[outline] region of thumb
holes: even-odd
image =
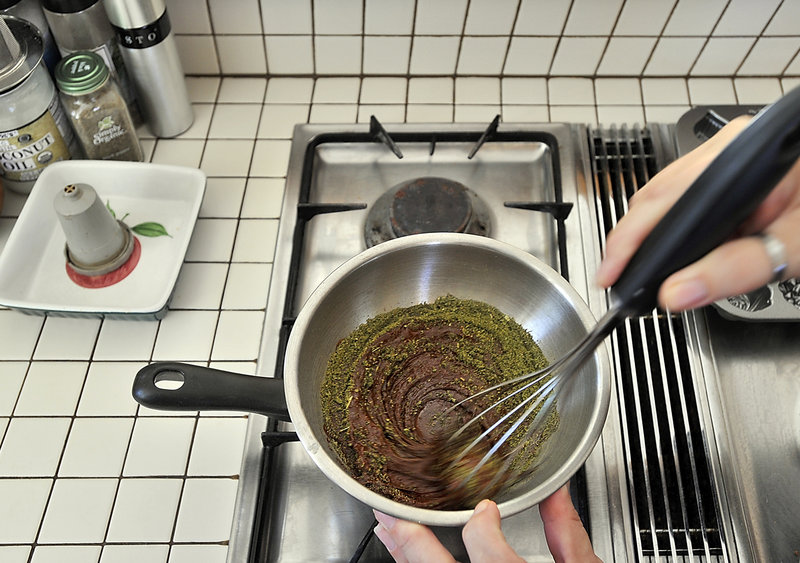
[[[462,530],[462,538],[472,563],[525,563],[507,543],[500,526],[500,514],[496,504],[489,500],[483,500],[477,505],[473,514]]]

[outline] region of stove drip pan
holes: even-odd
[[[402,182],[383,193],[376,201],[368,213],[365,226],[365,240],[368,247],[393,239],[413,234],[437,232],[447,232],[466,233],[486,236],[490,235],[490,224],[489,211],[485,203],[471,190],[459,182],[442,177],[428,176]]]

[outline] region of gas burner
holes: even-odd
[[[490,227],[489,210],[483,201],[471,190],[459,182],[441,177],[422,177],[400,183],[382,194],[376,201],[368,213],[365,228],[365,239],[368,247],[393,239],[413,234],[436,232],[455,232],[489,236]]]

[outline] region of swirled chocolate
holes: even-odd
[[[458,479],[486,452],[491,436],[458,464],[458,471],[442,463],[445,445],[448,437],[497,399],[497,393],[493,392],[449,410],[462,400],[495,384],[544,367],[548,363],[528,332],[509,316],[485,303],[448,296],[437,299],[434,303],[396,309],[372,318],[340,342],[330,359],[321,391],[324,428],[331,446],[352,476],[366,487],[395,500],[414,506],[429,508],[463,508],[479,500],[470,497],[469,488],[459,486]],[[524,393],[479,419],[466,436],[476,436],[524,398]],[[526,459],[520,462],[530,467],[541,443],[554,429],[558,419],[554,412],[545,431],[537,437],[538,442],[523,449]],[[513,441],[503,447],[515,447]]]

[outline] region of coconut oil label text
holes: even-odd
[[[53,116],[48,111],[32,123],[17,129],[0,133],[0,166],[4,177],[12,181],[30,181],[37,179],[43,168],[54,161],[68,159],[70,155],[66,144],[59,131]]]

